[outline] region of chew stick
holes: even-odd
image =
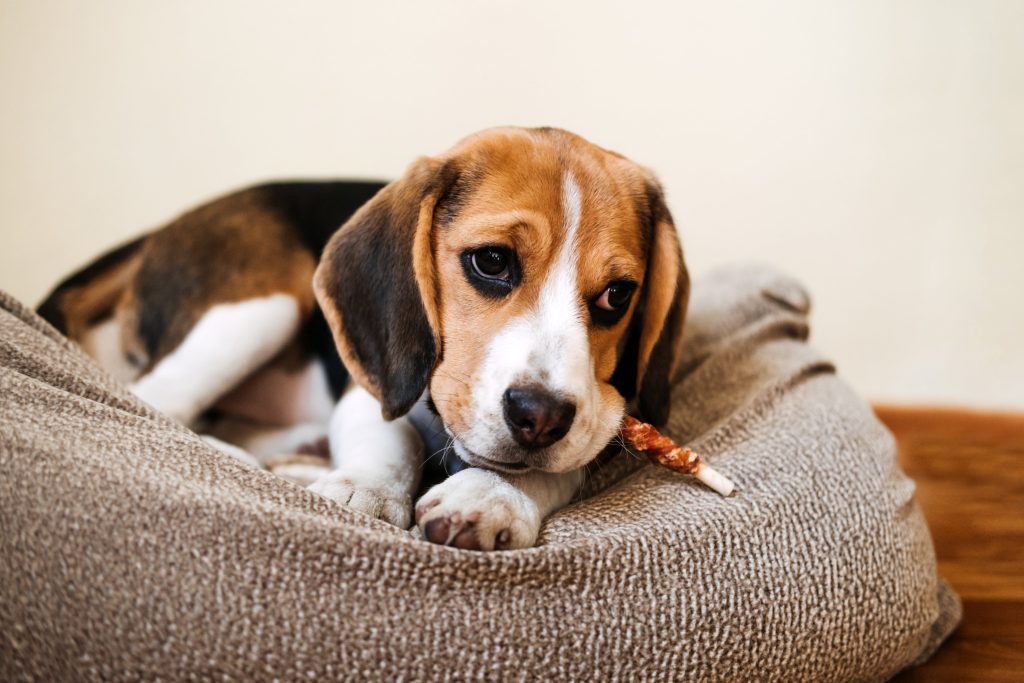
[[[639,451],[649,459],[672,470],[694,476],[703,483],[723,496],[729,496],[734,492],[735,486],[733,482],[702,461],[696,453],[689,449],[678,445],[669,438],[659,433],[655,427],[627,415],[620,429],[620,435],[624,442]]]

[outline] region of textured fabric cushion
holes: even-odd
[[[892,437],[806,342],[808,298],[799,285],[767,269],[744,268],[722,271],[697,283],[668,434],[691,445],[738,484],[739,496],[722,498],[691,480],[622,454],[593,471],[579,500],[547,521],[536,549],[487,554],[430,545],[403,531],[364,517],[278,478],[234,461],[141,404],[38,318],[8,297],[0,299],[0,678],[92,679],[426,679],[605,680],[786,681],[881,680],[928,656],[957,623],[960,603],[936,573],[931,541],[908,480],[897,466]]]

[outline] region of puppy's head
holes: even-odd
[[[468,137],[442,156],[417,160],[402,178],[386,187],[333,236],[326,248],[314,280],[316,294],[330,324],[344,362],[356,380],[378,398],[388,419],[406,413],[427,387],[459,456],[470,464],[505,470],[567,471],[587,463],[613,438],[628,402],[636,399],[641,416],[658,425],[667,419],[670,377],[678,354],[690,283],[672,222],[659,185],[647,171],[628,160],[562,130],[502,128]]]

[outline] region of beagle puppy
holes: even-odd
[[[404,528],[414,521],[429,542],[480,550],[526,548],[535,544],[543,518],[572,500],[586,467],[614,438],[627,408],[658,426],[667,420],[671,376],[678,356],[690,285],[674,225],[657,181],[645,168],[561,129],[498,128],[471,135],[440,156],[420,158],[393,183],[272,183],[244,190],[189,211],[170,224],[108,254],[61,284],[39,308],[40,313],[126,382],[140,398],[242,458],[253,456],[260,462],[326,436],[333,467],[310,485],[319,494]],[[425,461],[447,456],[457,471],[413,502]]]

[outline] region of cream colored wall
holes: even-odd
[[[440,151],[468,132],[503,123],[564,126],[652,166],[666,184],[692,269],[698,275],[721,263],[751,259],[775,263],[805,280],[815,294],[814,337],[858,388],[872,398],[1024,407],[1024,102],[1024,2],[923,1],[691,3],[509,2],[177,2],[6,0],[0,4],[0,286],[34,304],[55,280],[96,253],[216,193],[257,180],[293,176],[395,176],[417,155]]]

